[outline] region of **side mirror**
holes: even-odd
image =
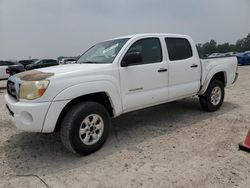
[[[123,67],[126,67],[130,65],[136,64],[140,62],[142,62],[142,55],[139,53],[128,53],[130,54],[126,54],[123,59],[121,63],[122,68]]]

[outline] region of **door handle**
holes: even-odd
[[[164,68],[162,68],[157,71],[159,72],[167,72],[168,70]]]
[[[194,68],[195,68],[199,66],[196,64],[194,64],[189,67]]]

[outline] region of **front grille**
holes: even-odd
[[[17,92],[15,88],[15,83],[9,80],[7,82],[7,90],[8,94],[15,98],[16,100],[17,98]]]

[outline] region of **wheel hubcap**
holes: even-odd
[[[211,100],[210,98],[212,104],[215,105],[215,106],[219,104],[221,100],[222,92],[220,87],[217,86],[213,88],[211,96]]]
[[[82,121],[79,131],[79,135],[82,142],[87,145],[92,145],[99,141],[103,133],[104,127],[104,122],[102,118],[102,117],[97,114],[92,114],[88,116]]]

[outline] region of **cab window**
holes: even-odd
[[[184,38],[165,38],[165,41],[167,46],[169,58],[170,61],[182,60],[187,59],[193,56],[192,49],[190,44],[188,40]]]
[[[125,56],[128,54],[133,53],[137,53],[141,54],[142,58],[142,61],[136,64],[144,64],[157,63],[162,61],[162,52],[160,40],[157,38],[147,38],[145,39],[141,39],[137,41],[130,47]]]

